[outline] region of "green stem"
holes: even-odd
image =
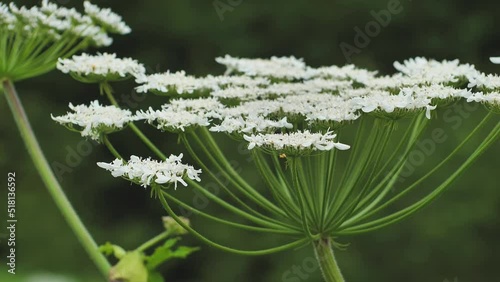
[[[299,239],[287,244],[272,248],[261,250],[250,251],[246,250],[241,250],[228,247],[214,242],[208,239],[193,229],[179,218],[171,208],[165,198],[163,193],[159,193],[159,198],[161,203],[163,207],[170,216],[180,225],[185,229],[189,231],[192,235],[210,246],[214,247],[221,250],[236,254],[253,256],[260,255],[265,255],[274,253],[282,251],[289,249],[297,248],[306,244],[309,242],[309,238]]]
[[[234,169],[230,163],[225,157],[216,143],[210,134],[206,129],[202,128],[199,131],[206,132],[201,140],[194,131],[191,135],[195,141],[206,155],[208,159],[231,184],[239,190],[243,192],[244,190],[246,196],[266,210],[276,215],[287,217],[286,213],[271,202],[245,181]]]
[[[160,159],[165,160],[166,160],[166,156],[140,129],[133,123],[129,123],[129,126],[132,130],[150,150],[154,152]],[[101,83],[100,88],[101,94],[105,94],[110,102],[111,102],[111,104],[118,108],[120,108],[120,106],[114,97],[112,93],[113,93],[111,86],[107,83]]]
[[[418,211],[428,205],[438,197],[460,176],[464,173],[466,169],[470,167],[493,143],[497,141],[500,136],[500,122],[498,122],[496,126],[477,148],[469,157],[454,173],[432,192],[417,202],[406,208],[385,217],[366,223],[344,229],[339,230],[338,235],[348,235],[364,233],[378,229],[400,221]]]
[[[267,219],[271,220],[272,219],[256,211],[249,206],[237,196],[232,192],[230,190],[222,181],[220,175],[219,177],[209,169],[207,165],[200,159],[199,155],[195,153],[188,140],[186,135],[182,134],[180,138],[185,146],[188,152],[191,156],[202,169],[205,172],[227,193],[237,202],[255,215],[263,219]],[[235,185],[234,187],[240,191],[244,195],[249,199],[253,199],[253,195],[249,194],[250,193],[240,187]],[[260,203],[259,201],[255,201],[256,203]]]
[[[302,194],[301,184],[299,180],[297,158],[299,157],[290,157],[289,161],[290,163],[292,176],[293,186],[298,196],[301,214],[301,218],[304,232],[310,238],[314,237],[313,236],[310,230],[308,222],[308,215],[305,206],[305,201],[303,193]]]
[[[379,201],[375,201],[362,211],[343,223],[343,227],[354,222],[358,222],[371,216],[384,209],[417,187],[425,180],[431,176],[444,165],[448,163],[468,142],[470,140],[482,129],[493,115],[494,114],[490,112],[461,143],[444,159],[426,174],[395,196],[378,207],[374,209],[374,208]]]
[[[103,142],[105,145],[113,155],[114,156],[119,159],[124,160],[123,158],[115,148],[109,140],[109,139],[107,135],[103,135],[102,138]]]
[[[314,249],[316,256],[316,258],[320,266],[321,272],[322,270],[323,277],[326,282],[343,282],[345,281],[342,275],[338,265],[335,259],[333,251],[331,244],[331,239],[327,238],[324,238],[317,241],[313,242]]]
[[[143,252],[148,249],[162,241],[166,239],[170,234],[169,230],[161,233],[144,243],[137,248],[136,251]]]
[[[162,190],[163,195],[169,200],[195,214],[201,216],[219,223],[234,227],[239,228],[246,230],[258,232],[271,233],[291,235],[298,235],[303,234],[298,231],[281,229],[273,228],[266,228],[251,226],[244,224],[237,223],[222,219],[218,217],[210,215],[192,207],[163,191]]]
[[[84,248],[103,276],[107,277],[110,269],[110,264],[106,259],[99,251],[97,245],[67,198],[52,171],[42,151],[31,127],[29,121],[13,84],[9,79],[2,82],[6,98],[23,140],[35,166],[50,194],[65,219]]]

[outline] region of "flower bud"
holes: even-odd
[[[165,229],[171,233],[173,235],[182,235],[187,233],[189,232],[185,229],[176,221],[172,217],[168,216],[163,216],[162,219]],[[189,219],[184,217],[180,217],[181,221],[187,225],[188,225],[189,227],[190,223]]]

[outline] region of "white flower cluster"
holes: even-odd
[[[306,80],[314,78],[325,78],[337,80],[345,80],[350,79],[358,82],[363,83],[375,76],[377,72],[369,71],[357,68],[353,65],[348,65],[343,67],[333,66],[314,68],[307,66],[302,59],[298,59],[294,57],[272,57],[269,59],[258,59],[238,58],[227,55],[224,57],[215,58],[217,62],[227,67],[227,73],[239,73],[254,77],[267,77],[288,80]]]
[[[477,75],[469,77],[469,82],[468,87],[476,87],[483,88],[487,90],[500,90],[500,76],[494,74],[490,74],[478,73]]]
[[[131,156],[130,160],[126,163],[120,159],[116,159],[110,163],[99,162],[97,165],[102,168],[111,172],[113,177],[122,177],[139,184],[144,187],[150,186],[154,183],[159,184],[174,184],[174,188],[176,189],[179,182],[184,186],[188,186],[184,179],[186,177],[192,180],[201,181],[199,177],[201,170],[197,170],[192,166],[181,163],[183,155],[181,154],[178,156],[172,155],[164,161],[153,160],[149,158],[145,159],[135,156]]]
[[[140,93],[145,93],[151,91],[159,94],[166,95],[170,93],[183,94],[190,94],[196,91],[201,91],[220,90],[229,87],[237,87],[254,89],[260,86],[264,86],[270,84],[269,80],[262,78],[253,78],[245,76],[209,76],[201,78],[197,78],[193,76],[185,75],[187,74],[183,71],[173,73],[169,72],[138,77],[135,82],[142,84],[135,89]]]
[[[494,92],[486,93],[480,92],[472,93],[468,92],[470,93],[464,93],[463,97],[467,99],[468,102],[478,102],[487,104],[497,108],[500,108],[500,92]]]
[[[223,132],[231,134],[234,133],[241,134],[239,133],[262,132],[273,131],[284,128],[289,129],[293,129],[293,124],[289,123],[285,117],[277,121],[265,118],[266,117],[255,115],[251,115],[244,118],[242,116],[236,117],[227,117],[218,125],[212,126],[209,131],[216,132]]]
[[[85,137],[89,137],[94,140],[99,141],[102,134],[114,132],[120,130],[129,123],[137,119],[129,110],[123,110],[113,106],[101,106],[97,100],[94,100],[89,106],[85,105],[79,105],[75,106],[70,103],[69,106],[73,112],[69,112],[65,115],[56,117],[52,116],[53,120],[74,130],[81,131],[81,135]]]
[[[311,94],[325,92],[334,92],[346,89],[350,89],[352,86],[352,82],[348,81],[340,81],[321,79],[313,79],[305,81],[302,83],[274,83],[264,87],[229,87],[224,89],[216,90],[210,93],[211,96],[221,99],[234,99],[240,101],[249,101],[259,99],[268,99],[271,97],[275,97]]]
[[[219,124],[212,122],[217,125],[210,130],[221,132],[238,133],[259,132],[263,133],[277,130],[281,128],[294,128],[290,121],[305,120],[309,127],[318,121],[335,122],[353,121],[359,117],[353,108],[341,97],[327,94],[315,93],[301,95],[293,95],[283,96],[273,100],[255,100],[244,102],[237,106],[221,108],[218,112],[218,116],[223,121]]]
[[[155,74],[146,76],[138,77],[136,82],[142,85],[136,88],[137,92],[141,93],[145,93],[149,91],[153,91],[159,94],[165,94],[169,92],[175,92],[179,94],[190,93],[201,88],[201,84],[198,79],[193,76],[189,76],[183,71],[173,73],[169,72],[160,74]]]
[[[227,56],[216,60],[228,67],[228,71],[238,74],[233,75],[198,77],[190,76],[183,72],[157,74],[136,77],[136,81],[141,84],[137,89],[140,93],[149,91],[162,95],[175,93],[188,95],[172,99],[159,110],[137,111],[134,120],[144,120],[162,130],[179,133],[199,127],[206,127],[213,132],[221,132],[250,142],[250,149],[256,146],[277,150],[305,150],[309,152],[316,150],[347,149],[345,145],[335,143],[333,131],[356,120],[364,114],[395,120],[425,112],[427,118],[431,118],[431,111],[464,98],[471,102],[480,102],[498,108],[498,90],[500,83],[498,76],[482,74],[471,65],[461,64],[457,60],[441,62],[422,58],[411,59],[394,65],[401,72],[388,76],[378,76],[376,72],[359,69],[351,65],[340,67],[335,66],[315,68],[307,66],[302,60],[292,57],[264,59],[243,59]],[[479,94],[474,87],[482,87]]]
[[[346,150],[350,148],[350,146],[340,143],[335,142],[336,135],[329,131],[324,134],[320,133],[312,133],[306,130],[307,131],[300,132],[273,134],[244,135],[244,139],[249,142],[248,150],[250,150],[256,147],[260,147],[286,152],[286,154],[300,154],[304,151],[315,151],[317,150],[322,151],[331,150],[334,148],[341,150]]]
[[[227,67],[227,73],[234,73],[232,72],[241,73],[250,76],[262,76],[275,78],[292,80],[297,79],[302,79],[305,75],[307,71],[307,67],[303,60],[293,57],[271,57],[271,59],[257,59],[235,58],[228,55],[216,58],[217,62]]]
[[[85,53],[80,55],[76,55],[69,59],[58,59],[57,68],[64,73],[68,73],[81,80],[113,81],[125,79],[131,77],[136,77],[144,75],[146,71],[143,65],[130,58],[117,58],[115,54],[109,54],[107,53],[95,55],[89,55]]]
[[[434,84],[441,83],[456,82],[461,78],[468,78],[477,75],[478,72],[473,65],[467,64],[460,64],[459,60],[455,60],[449,61],[445,60],[440,62],[435,60],[431,60],[421,57],[418,57],[406,60],[402,63],[398,62],[394,62],[394,67],[399,71],[409,77],[420,80],[421,83],[430,83]]]
[[[330,79],[335,80],[352,80],[361,83],[366,84],[370,79],[374,78],[377,73],[376,71],[369,71],[364,69],[360,69],[352,65],[347,65],[342,67],[334,66],[323,67],[317,68],[308,68],[308,72],[305,78],[317,77]]]
[[[89,17],[91,17],[94,21],[103,26],[103,28],[112,33],[123,34],[121,35],[127,34],[131,32],[131,28],[124,23],[121,16],[111,11],[111,9],[107,8],[102,9],[95,5],[85,0],[84,5],[85,11]]]
[[[165,131],[180,132],[184,132],[186,128],[190,128],[198,126],[206,126],[210,125],[208,118],[198,113],[194,113],[187,110],[183,110],[167,106],[160,110],[154,110],[150,108],[146,111],[138,111],[135,117],[139,120],[145,120],[149,123],[152,124],[156,123],[157,128]]]
[[[55,41],[59,40],[64,36],[70,35],[84,39],[88,39],[96,46],[110,46],[113,40],[107,33],[125,34],[130,32],[130,28],[122,21],[121,17],[110,11],[110,9],[102,9],[88,2],[84,2],[85,10],[86,14],[81,14],[73,8],[69,9],[64,7],[60,7],[46,0],[42,0],[41,5],[28,8],[24,6],[20,7],[11,2],[8,6],[0,3],[0,31],[3,33],[7,31],[12,32],[22,32],[32,36],[46,37],[51,38]]]

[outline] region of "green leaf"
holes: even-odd
[[[148,282],[148,271],[144,263],[144,255],[140,252],[129,252],[110,270],[109,277],[110,282],[111,281],[136,282]]]
[[[155,272],[150,272],[148,278],[148,282],[163,282],[165,281],[162,275],[158,272],[153,271]]]
[[[177,238],[173,238],[166,240],[166,241],[162,246],[157,248],[155,251],[161,248],[171,249],[180,239],[178,236]],[[154,253],[153,254],[154,256]]]
[[[126,255],[126,251],[122,248],[120,246],[111,244],[110,242],[107,242],[103,245],[99,246],[99,251],[105,255],[107,256],[114,255],[117,259],[121,259]]]
[[[185,258],[192,253],[199,250],[201,248],[197,247],[180,246],[173,252],[173,256],[171,257],[180,258]]]
[[[165,244],[155,249],[152,255],[145,260],[147,261],[146,265],[148,269],[155,269],[159,265],[168,260],[174,258],[185,258],[192,253],[200,249],[196,247],[179,246],[176,250],[172,250],[172,248],[179,240],[179,238],[174,238],[166,241]]]

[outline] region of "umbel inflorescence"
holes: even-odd
[[[243,59],[226,56],[215,60],[228,68],[224,75],[200,77],[191,76],[182,71],[153,74],[145,74],[143,66],[131,58],[121,59],[111,54],[83,55],[59,61],[58,68],[83,82],[100,84],[101,94],[106,94],[113,106],[101,106],[96,100],[89,106],[70,106],[72,112],[52,119],[85,136],[104,143],[117,158],[110,163],[100,162],[99,166],[122,178],[151,189],[151,194],[158,198],[165,209],[178,223],[204,242],[226,251],[250,255],[266,254],[312,243],[326,281],[344,281],[333,255],[331,247],[340,247],[337,237],[369,232],[400,221],[426,206],[444,192],[486,149],[497,141],[500,134],[500,79],[499,75],[482,73],[471,64],[460,64],[458,60],[440,61],[418,58],[393,63],[398,73],[383,76],[351,65],[314,68],[306,65],[303,60],[292,57],[264,59]],[[439,112],[462,103],[481,103],[489,113],[448,156],[436,164],[430,164],[422,176],[402,185],[398,181],[413,150]],[[292,238],[291,242],[264,250],[240,250],[216,243],[185,224],[172,208],[171,203],[215,222],[256,232],[281,234]],[[132,112],[120,108],[113,96],[111,83],[135,77],[138,92],[147,92],[165,97],[165,105]],[[251,153],[253,162],[268,189],[257,188],[237,173],[230,160],[235,153],[224,151],[219,145],[215,135],[227,135],[236,142],[242,142]],[[181,162],[182,154],[167,156],[145,136],[135,124],[141,121],[149,124],[161,131],[176,134],[199,168]],[[108,137],[110,133],[124,129],[128,124],[155,154],[158,160],[133,156],[127,161],[115,150]],[[174,190],[179,184],[190,187],[250,224],[215,217],[177,198]],[[487,126],[491,130],[466,160],[460,160],[456,155]],[[414,190],[424,190],[421,199],[389,214],[385,210]],[[426,190],[427,180],[444,166],[456,164],[455,172],[442,178],[442,183]],[[231,202],[205,188],[202,178],[215,182],[231,198]]]
[[[498,115],[500,107],[500,76],[480,72],[472,65],[451,61],[440,61],[417,58],[394,63],[397,73],[385,76],[350,65],[342,67],[332,66],[315,68],[306,65],[303,60],[292,57],[264,59],[243,59],[226,56],[215,60],[228,68],[224,75],[200,77],[191,76],[182,71],[146,75],[136,61],[107,54],[83,55],[60,61],[58,68],[82,81],[99,83],[113,103],[111,82],[135,76],[138,92],[148,92],[165,97],[165,104],[156,109],[137,110],[134,115],[117,105],[104,107],[95,102],[88,106],[70,106],[73,111],[54,120],[73,129],[79,128],[82,135],[111,145],[107,135],[124,128],[126,123],[146,122],[161,131],[177,134],[197,164],[197,168],[183,164],[174,155],[168,158],[148,141],[144,142],[156,153],[157,161],[135,157],[127,162],[111,147],[117,158],[111,163],[99,163],[100,167],[110,170],[115,177],[122,177],[143,186],[149,185],[175,219],[167,200],[196,211],[181,201],[168,188],[178,182],[198,190],[215,202],[255,224],[229,223],[234,226],[256,231],[287,234],[298,239],[287,247],[305,242],[372,231],[403,219],[425,206],[438,196],[489,146],[497,140],[499,133]],[[415,144],[437,117],[437,111],[451,107],[458,103],[482,103],[489,113],[473,132],[444,160],[431,168],[427,174],[404,187],[399,187],[397,180]],[[452,160],[458,151],[492,119],[496,119],[496,124],[469,158],[461,161],[455,173],[443,178],[443,183],[432,189],[421,200],[389,215],[380,212],[413,190],[422,188],[426,179]],[[254,187],[239,175],[231,165],[227,153],[218,144],[216,135],[226,135],[238,142],[244,143],[269,190]],[[236,203],[230,204],[203,188],[203,177],[211,178],[224,188]],[[202,234],[194,233],[210,243]],[[238,253],[246,251],[229,249]],[[172,158],[177,160],[172,166]]]
[[[150,189],[151,193],[178,224],[209,245],[230,252],[249,255],[268,254],[312,243],[326,281],[344,281],[332,254],[332,247],[342,247],[339,242],[343,236],[369,232],[395,223],[417,212],[442,194],[483,153],[498,140],[500,133],[500,77],[496,74],[485,74],[469,64],[461,64],[458,60],[440,61],[419,58],[393,63],[398,73],[383,75],[351,65],[312,67],[296,57],[273,57],[269,59],[248,59],[226,56],[215,59],[228,70],[222,75],[199,77],[188,75],[184,71],[147,74],[143,65],[133,58],[118,58],[115,54],[73,55],[89,47],[109,46],[112,42],[111,34],[126,34],[131,31],[118,14],[85,1],[84,14],[43,0],[40,5],[31,8],[0,4],[0,80],[17,124],[43,180],[85,248],[102,272],[108,274],[110,265],[98,252],[94,242],[65,197],[39,147],[16,93],[13,82],[41,75],[56,67],[81,82],[98,84],[100,93],[106,96],[112,105],[105,105],[96,100],[87,105],[71,105],[67,115],[52,116],[53,120],[82,135],[106,145],[116,159],[97,164],[115,176]],[[439,119],[439,112],[464,103],[468,105],[484,105],[487,113],[480,123],[441,161],[420,167],[422,172],[404,182],[398,181],[416,145]],[[173,211],[172,203],[196,215],[218,223],[259,233],[272,233],[287,237],[289,241],[278,246],[260,250],[242,250],[214,242],[192,228]],[[165,103],[156,107],[134,111],[120,108],[113,95],[112,84],[129,79],[135,79],[137,92],[150,93],[164,97]],[[211,215],[198,207],[178,199],[176,189],[180,186],[195,190],[242,220],[232,221]],[[241,156],[218,145],[225,136],[246,148],[265,186],[244,178],[231,162]],[[139,123],[153,126],[167,136],[175,135],[196,165],[183,163],[183,154],[166,154],[139,129]],[[153,156],[137,156],[133,152],[125,158],[113,145],[110,134],[130,128],[151,151]],[[134,253],[143,275],[134,281],[148,281],[143,255]],[[413,203],[399,202],[416,189],[421,198]],[[476,140],[473,151],[464,160],[459,153]],[[205,185],[209,180],[225,193],[214,193]],[[443,166],[454,166],[452,175],[438,174]],[[427,181],[431,176],[442,180],[441,184]],[[111,273],[110,279],[121,278],[121,273]],[[127,266],[123,268],[136,274],[136,269]],[[500,58],[491,58],[492,63],[500,63]]]
[[[111,45],[113,41],[111,34],[128,34],[131,30],[122,20],[121,16],[117,15],[109,9],[102,9],[88,1],[84,1],[84,13],[80,13],[76,9],[61,7],[46,0],[42,0],[40,5],[29,8],[24,6],[18,7],[14,3],[6,4],[0,3],[0,78],[4,77],[14,81],[25,79],[43,74],[53,69],[58,58],[68,57],[88,47],[102,47]]]

